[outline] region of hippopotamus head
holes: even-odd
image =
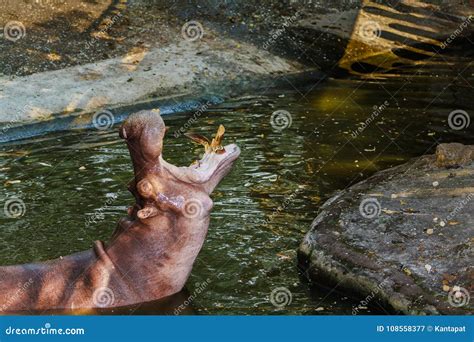
[[[196,134],[186,134],[189,138],[205,146],[205,153],[201,159],[186,167],[179,167],[167,162],[162,156],[163,144],[166,128],[158,110],[138,112],[132,115],[125,121],[120,129],[120,136],[126,140],[134,167],[135,175],[134,181],[130,183],[129,188],[136,198],[137,202],[137,208],[131,210],[141,219],[150,218],[169,207],[178,207],[189,198],[197,199],[206,204],[208,196],[230,170],[234,162],[240,154],[240,150],[236,144],[221,145],[225,129],[221,124],[215,137],[211,140]],[[209,205],[203,205],[203,207],[211,209]],[[166,201],[167,205],[160,205]]]
[[[230,170],[234,161],[240,156],[240,150],[237,145],[231,144],[224,146],[221,145],[225,129],[221,124],[215,138],[210,141],[205,137],[195,134],[185,134],[191,139],[205,146],[205,152],[201,160],[194,162],[191,166],[185,167],[178,167],[165,161],[162,155],[164,135],[167,130],[158,110],[152,110],[150,111],[141,111],[132,115],[125,121],[120,130],[120,136],[127,141],[130,151],[138,183],[141,177],[154,169],[167,173],[170,177],[174,177],[179,181],[201,187],[209,194]]]

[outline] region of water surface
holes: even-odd
[[[442,88],[449,83],[403,82],[399,80],[378,82],[347,80],[328,80],[315,87],[238,99],[212,108],[199,115],[189,130],[207,135],[213,134],[220,123],[227,128],[226,143],[235,142],[241,147],[242,153],[233,170],[213,193],[214,205],[208,238],[195,264],[184,298],[192,297],[192,303],[186,312],[205,314],[349,314],[358,301],[330,288],[324,289],[308,282],[299,273],[296,264],[296,250],[323,201],[336,191],[365,178],[377,171],[399,164],[425,153],[432,153],[437,143],[452,141],[474,144],[472,127],[457,131],[450,128],[447,121],[449,113],[456,108],[473,112],[472,99],[456,95],[465,91],[458,83]],[[127,149],[116,133],[116,128],[105,131],[91,130],[58,133],[1,146],[0,178],[3,184],[3,203],[13,196],[22,199],[27,207],[24,216],[15,219],[0,215],[0,264],[15,264],[54,258],[90,248],[92,240],[107,239],[133,199],[125,187],[133,175]],[[170,130],[165,141],[164,158],[178,165],[188,165],[204,151],[184,137],[174,138],[173,133],[188,122],[193,113],[163,117]],[[270,303],[270,292],[283,286],[291,292],[291,303],[281,308]],[[279,130],[271,125],[271,114],[279,109],[291,114],[291,126]],[[161,313],[159,306],[147,305],[132,309],[129,313]],[[366,313],[384,311],[376,306]]]

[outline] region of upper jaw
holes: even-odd
[[[220,181],[229,171],[234,162],[239,156],[241,152],[239,147],[235,144],[231,144],[224,146],[225,152],[220,154],[209,152],[211,153],[206,152],[201,160],[188,167],[178,167],[163,160],[161,156],[160,157],[162,166],[166,168],[168,172],[180,181],[197,185],[202,185],[207,192],[210,193]]]
[[[229,165],[238,158],[240,154],[240,150],[238,146],[234,144],[230,144],[223,147],[225,152],[221,154],[212,153],[205,153],[202,159],[190,167],[196,171],[211,176],[220,169],[225,167]]]
[[[222,146],[222,142],[226,128],[220,124],[215,135],[211,140],[201,134],[191,133],[184,134],[196,143],[204,146],[205,152],[202,159],[194,163],[188,167],[177,167],[164,161],[160,154],[160,163],[168,173],[178,180],[183,182],[202,186],[206,192],[210,193],[225,175],[229,172],[233,162],[237,159],[240,154],[240,150],[237,145],[233,144]]]
[[[212,153],[206,153],[199,163],[193,166],[194,168],[194,173],[198,174],[198,178],[202,181],[203,190],[210,194],[219,183],[227,174],[230,171],[233,164],[240,154],[240,150],[238,146],[234,144],[229,144],[224,147],[225,153],[220,154]]]

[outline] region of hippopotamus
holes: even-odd
[[[119,134],[126,142],[133,165],[134,177],[128,187],[135,198],[135,204],[128,209],[127,216],[119,220],[109,242],[96,241],[90,250],[48,261],[20,265],[0,267],[0,313],[27,311],[93,309],[120,307],[157,300],[181,292],[190,274],[195,260],[203,245],[208,229],[213,202],[209,195],[228,172],[240,154],[240,149],[236,144],[221,145],[225,128],[221,125],[213,141],[196,134],[187,135],[207,148],[202,158],[188,167],[178,167],[163,160],[162,151],[166,127],[157,110],[134,113],[120,127]]]

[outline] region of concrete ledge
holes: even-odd
[[[273,75],[265,75],[242,77],[223,83],[218,81],[207,83],[205,88],[195,92],[158,97],[151,93],[149,99],[134,102],[130,104],[119,104],[115,106],[107,106],[95,111],[81,111],[52,115],[48,119],[16,122],[9,122],[0,124],[0,144],[42,135],[50,132],[92,128],[106,130],[126,119],[130,113],[145,109],[160,109],[161,115],[195,111],[203,111],[214,105],[221,103],[228,97],[236,97],[253,94],[257,92],[271,91],[275,89],[293,89],[292,83],[302,87],[312,85],[324,79],[326,75],[317,71],[299,73],[271,76]]]
[[[84,111],[88,112],[96,110],[106,105],[113,106],[141,101],[152,96],[161,96],[181,94],[206,89],[216,85],[216,81],[223,85],[228,82],[271,75],[296,73],[304,70],[303,66],[276,56],[245,43],[238,43],[232,40],[222,39],[211,42],[183,42],[162,48],[150,49],[145,48],[120,58],[115,58],[99,62],[10,79],[6,77],[0,78],[0,123],[20,123],[51,119],[54,115]]]

